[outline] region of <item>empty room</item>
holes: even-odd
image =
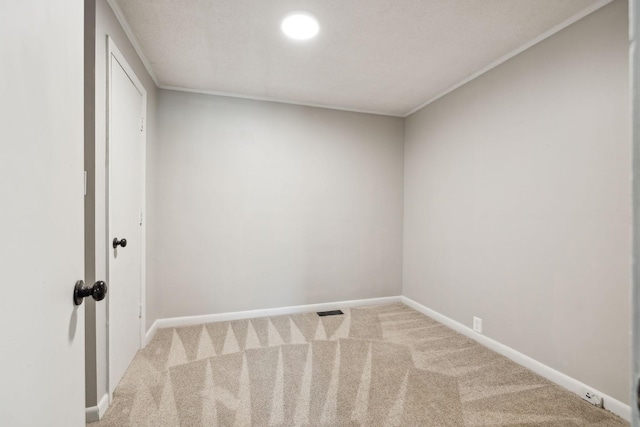
[[[8,230],[2,254],[6,294],[1,308],[4,340],[0,424],[10,426],[594,426],[639,426],[638,295],[634,260],[640,246],[640,199],[637,107],[636,4],[625,0],[372,0],[367,2],[302,0],[33,0],[0,5],[0,50],[5,58],[0,83],[6,142],[2,142],[2,220]]]

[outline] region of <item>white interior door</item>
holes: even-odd
[[[108,77],[109,81],[108,127],[109,171],[109,300],[109,392],[113,392],[142,343],[142,259],[143,247],[142,230],[144,151],[145,135],[143,121],[146,108],[146,91],[111,40],[109,39]],[[114,248],[114,239],[121,244]],[[122,244],[122,239],[126,239],[126,246]]]
[[[84,185],[83,160],[83,0],[0,1],[0,186],[0,222],[2,226],[2,243],[0,247],[0,280],[2,291],[0,302],[0,335],[3,339],[0,354],[0,424],[6,426],[84,426],[84,305],[76,307],[72,299],[75,282],[83,278],[83,209]]]
[[[632,120],[633,162],[633,245],[634,269],[633,273],[632,296],[632,376],[631,418],[633,427],[640,427],[640,292],[640,33],[640,8],[637,0],[630,0],[630,56],[632,104]]]

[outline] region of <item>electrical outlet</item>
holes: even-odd
[[[474,316],[473,319],[473,330],[478,333],[482,333],[482,319],[478,317]]]
[[[593,392],[587,389],[582,389],[581,394],[582,399],[594,405],[595,406],[602,408],[603,406],[603,402],[601,397]]]

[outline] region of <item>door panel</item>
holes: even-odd
[[[72,299],[75,282],[83,277],[83,200],[84,190],[83,155],[83,2],[79,0],[29,0],[0,2],[0,174],[0,222],[2,226],[2,243],[0,247],[0,279],[2,290],[0,301],[0,334],[2,341],[0,372],[0,424],[10,426],[84,426],[84,306],[75,307]]]
[[[109,317],[109,383],[110,393],[114,390],[141,345],[141,255],[143,242],[141,238],[142,187],[144,133],[141,121],[146,107],[144,90],[114,45],[110,42],[109,73],[109,255],[109,278],[110,282]],[[126,239],[126,246],[119,245],[116,249],[111,245],[114,239]]]

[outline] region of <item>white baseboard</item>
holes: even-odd
[[[420,304],[406,297],[402,296],[401,301],[408,306],[422,313],[500,354],[525,367],[547,379],[563,387],[576,394],[580,395],[583,388],[591,389],[602,397],[605,409],[619,416],[627,421],[631,420],[631,411],[630,406],[602,392],[521,353],[484,335],[479,334],[475,332],[470,328],[458,322]]]
[[[214,314],[159,319],[154,322],[146,334],[145,342],[145,346],[149,343],[157,331],[162,328],[186,326],[197,324],[263,317],[317,311],[325,311],[334,309],[401,302],[401,296],[395,296],[391,297],[385,297],[324,303],[293,306],[284,307]]]
[[[100,420],[105,413],[108,408],[109,404],[109,399],[106,393],[99,402],[97,406],[89,407],[85,409],[85,417],[87,423],[96,422]]]
[[[146,347],[156,334],[158,327],[158,320],[156,320],[151,326],[148,330],[145,335],[145,342],[143,343],[143,347]]]

